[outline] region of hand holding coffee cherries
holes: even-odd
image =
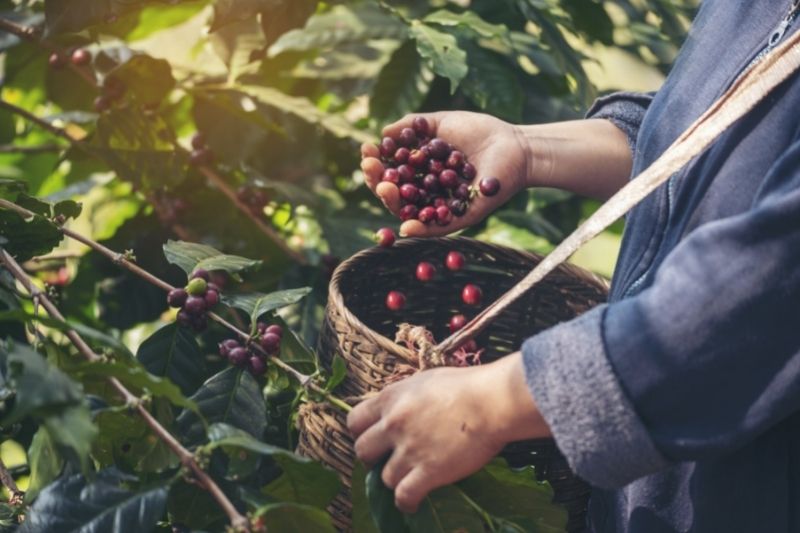
[[[362,168],[369,186],[391,211],[403,220],[401,235],[413,237],[444,235],[475,224],[492,212],[525,186],[528,164],[523,145],[514,126],[489,116],[466,112],[444,112],[432,114],[409,116],[384,129],[384,138],[380,146],[365,144],[362,148]]]

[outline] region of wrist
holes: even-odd
[[[526,188],[537,187],[553,187],[558,186],[554,183],[555,169],[555,154],[551,140],[542,129],[542,126],[534,125],[523,126],[517,125],[515,129],[515,134],[526,163],[524,184]]]
[[[490,412],[488,429],[495,441],[503,445],[511,442],[552,436],[549,427],[540,413],[525,380],[525,371],[521,352],[516,352],[484,367],[491,375],[482,377],[481,382],[487,389],[484,405]]]

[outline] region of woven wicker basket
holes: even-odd
[[[460,288],[467,283],[476,283],[482,288],[485,302],[495,301],[530,271],[541,260],[539,256],[464,238],[406,239],[387,249],[375,247],[359,253],[340,265],[331,281],[328,305],[319,343],[319,354],[323,365],[329,368],[335,355],[341,356],[347,364],[347,377],[337,389],[338,396],[357,396],[382,389],[406,348],[393,343],[398,323],[406,322],[427,327],[439,342],[447,337],[449,317],[460,312],[472,317],[460,298]],[[501,317],[475,339],[486,350],[481,360],[489,362],[518,350],[525,339],[560,322],[571,319],[605,300],[607,292],[607,281],[574,266],[562,265],[529,293],[505,309]],[[329,508],[337,529],[349,532],[351,508],[349,488],[354,461],[353,443],[345,425],[345,416],[326,405],[314,404],[303,407],[299,419],[300,438],[297,452],[318,460],[339,472],[345,488]],[[572,473],[550,439],[513,444],[502,453],[512,465],[533,464],[540,476],[553,484],[557,502],[565,505],[569,515],[568,531],[580,531],[584,524],[589,491],[587,485]],[[406,294],[408,303],[401,317],[384,306],[385,293],[398,288]],[[415,267],[421,260],[441,265],[436,280],[424,284],[415,279]],[[458,250],[467,257],[467,267],[453,274],[443,267],[444,258],[449,250]]]

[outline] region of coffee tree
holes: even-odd
[[[695,3],[689,0],[439,0],[323,2],[309,0],[1,0],[0,43],[3,52],[0,100],[0,421],[6,461],[12,449],[25,450],[23,461],[0,465],[0,477],[7,499],[0,507],[0,525],[10,531],[333,531],[326,507],[342,487],[336,473],[295,453],[297,409],[306,401],[327,402],[346,412],[351,403],[335,394],[345,369],[338,363],[326,374],[313,353],[330,275],[340,260],[371,244],[376,228],[396,225],[371,197],[358,170],[359,142],[376,142],[382,125],[416,110],[468,109],[482,111],[510,121],[531,123],[578,117],[597,94],[583,67],[594,44],[623,49],[641,62],[666,71],[686,30]],[[498,461],[463,483],[434,492],[416,516],[400,517],[379,477],[357,467],[352,486],[355,531],[559,531],[566,520],[547,485]],[[465,234],[546,253],[594,206],[570,195],[536,191],[520,197]],[[485,183],[480,193],[494,194],[494,183]]]

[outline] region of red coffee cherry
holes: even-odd
[[[387,308],[393,311],[397,311],[402,310],[405,306],[406,302],[406,298],[404,294],[398,291],[392,291],[387,294],[386,300],[386,304]]]
[[[459,315],[454,315],[451,319],[449,323],[449,328],[451,333],[455,333],[457,331],[461,329],[466,325],[468,321],[466,317],[462,314],[457,314]]]
[[[375,239],[379,246],[386,248],[393,246],[396,240],[396,236],[394,231],[390,228],[381,228],[376,232]]]
[[[418,264],[416,271],[416,276],[419,281],[426,282],[430,281],[434,278],[436,273],[436,269],[432,263],[426,262],[422,262]]]
[[[462,291],[462,299],[465,304],[473,306],[476,306],[480,305],[482,298],[482,293],[481,289],[477,285],[471,284],[467,284]]]
[[[465,256],[461,253],[457,251],[450,251],[446,257],[445,261],[445,265],[449,270],[454,271],[458,271],[464,268],[466,261]]]

